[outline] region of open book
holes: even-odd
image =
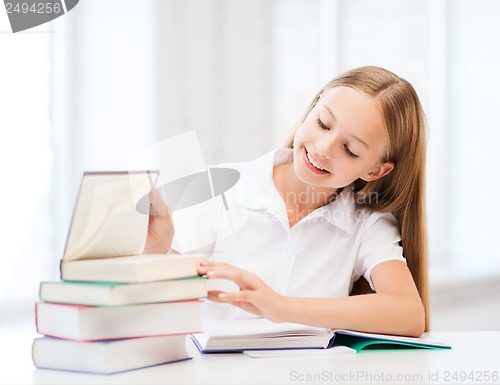
[[[250,319],[215,320],[204,321],[204,333],[191,335],[193,341],[200,351],[204,353],[235,352],[254,350],[283,349],[326,349],[340,346],[344,346],[353,349],[358,352],[367,347],[383,347],[387,348],[402,347],[428,348],[435,349],[450,349],[449,345],[434,340],[426,335],[416,338],[358,332],[346,330],[333,330],[292,323],[275,323],[263,318],[252,318]]]
[[[137,202],[144,196],[148,194],[156,182],[159,171],[120,172],[84,172],[67,240],[64,256],[64,262],[87,259],[113,257],[138,254],[142,252],[146,243],[149,211],[145,213],[139,212],[136,207]]]
[[[149,193],[156,182],[159,171],[120,171],[116,172],[85,172],[82,181],[72,220],[64,254],[61,264],[61,278],[65,280],[127,283],[155,281],[188,277],[197,275],[197,267],[200,261],[207,259],[203,256],[190,256],[154,254],[142,254],[146,243],[149,218]]]

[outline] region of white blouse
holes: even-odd
[[[209,253],[212,261],[223,261],[255,273],[268,285],[277,292],[291,296],[314,297],[337,297],[348,296],[353,284],[359,277],[364,276],[373,289],[373,285],[370,275],[373,268],[382,262],[390,260],[405,261],[400,244],[401,240],[397,220],[393,214],[374,212],[356,206],[351,186],[345,187],[335,201],[317,209],[290,228],[285,205],[272,180],[273,166],[292,161],[292,149],[277,149],[249,163],[224,164],[219,167],[232,167],[240,172],[240,179],[236,185],[225,193],[228,211],[220,197],[192,207],[174,212],[175,235],[172,248],[180,252],[203,250]],[[246,316],[244,312],[232,306],[207,302],[204,311],[205,318],[224,318]],[[233,282],[209,279],[209,288],[228,291],[239,290]]]

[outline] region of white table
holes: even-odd
[[[188,342],[194,356],[192,360],[143,369],[107,376],[36,369],[31,362],[31,345],[33,338],[37,336],[34,331],[26,331],[0,330],[0,384],[100,384],[271,384],[381,384],[385,383],[404,384],[500,384],[500,332],[431,333],[433,338],[452,344],[453,350],[418,350],[368,351],[353,355],[265,358],[250,358],[241,354],[222,354],[202,355]],[[498,377],[492,377],[494,371]],[[462,380],[461,376],[469,377]]]

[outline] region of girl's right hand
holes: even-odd
[[[174,234],[174,226],[170,209],[157,189],[153,188],[150,193],[150,209],[148,229],[147,239],[144,253],[153,254],[151,253],[162,254],[169,252]]]

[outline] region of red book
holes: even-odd
[[[201,300],[185,301],[110,307],[83,306],[40,302],[36,304],[36,324],[38,333],[54,337],[80,341],[90,341],[152,336],[196,333],[201,331]]]

